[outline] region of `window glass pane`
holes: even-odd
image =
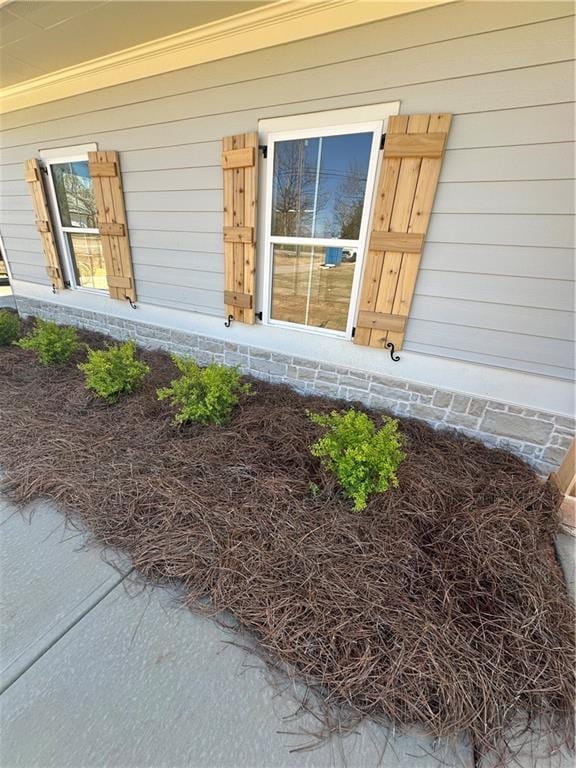
[[[271,313],[272,319],[320,328],[345,331],[348,317],[351,292],[357,253],[355,249],[301,245],[273,244],[272,306]]]
[[[52,166],[52,171],[61,220],[64,227],[97,228],[97,217],[92,184],[87,161],[69,163],[57,164]]]
[[[70,250],[73,259],[76,281],[78,286],[104,290],[108,290],[105,265],[102,252],[100,236],[96,234],[67,233]]]
[[[274,146],[274,163],[272,205],[272,236],[332,238],[356,240],[359,236],[373,133],[358,133],[276,142]]]

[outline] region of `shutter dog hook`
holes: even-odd
[[[225,327],[230,328],[231,324],[231,322],[233,319],[233,315],[231,314],[229,314],[225,323],[224,322]]]
[[[390,349],[390,354],[391,358],[394,362],[398,362],[400,359],[399,355],[395,354],[395,346],[393,342],[387,342],[386,347],[386,348]]]
[[[126,299],[130,305],[132,309],[136,310],[137,309],[137,305],[134,303],[130,297],[131,296],[126,295]]]
[[[52,293],[55,294],[57,293],[57,289],[55,283],[52,283]]]

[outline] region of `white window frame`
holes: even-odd
[[[263,240],[264,244],[263,263],[262,322],[266,325],[351,340],[355,321],[371,222],[378,170],[380,165],[380,143],[390,115],[399,113],[399,101],[388,104],[319,113],[262,121],[261,137],[267,146],[264,204],[265,208]],[[271,232],[275,142],[281,141],[358,133],[373,132],[373,138],[367,176],[363,215],[358,240],[346,240],[334,238],[308,238],[273,236]],[[273,319],[272,314],[273,247],[274,243],[301,244],[312,246],[355,248],[357,252],[346,327],[344,331],[316,327]],[[267,123],[273,129],[266,131]],[[275,126],[284,130],[274,131]]]
[[[53,175],[52,166],[65,163],[82,162],[88,162],[88,151],[96,151],[96,145],[72,147],[68,150],[46,150],[39,152],[47,172],[49,201],[56,232],[56,237],[67,282],[71,289],[101,295],[109,293],[106,289],[92,288],[78,284],[74,267],[74,258],[69,245],[68,233],[95,234],[100,236],[99,228],[67,227],[62,223]]]

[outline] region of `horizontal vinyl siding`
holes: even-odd
[[[496,14],[492,4],[457,3],[297,43],[215,62],[9,114],[3,120],[0,178],[0,227],[15,278],[46,283],[40,244],[20,164],[39,149],[97,141],[100,148],[120,150],[138,296],[141,301],[217,315],[223,312],[222,177],[219,164],[221,136],[255,130],[260,118],[399,100],[403,113],[448,111],[454,118],[404,347],[412,351],[568,378],[573,368],[573,165],[573,17],[570,3],[500,3]]]

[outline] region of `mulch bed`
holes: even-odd
[[[174,427],[170,405],[158,402],[154,393],[177,373],[167,354],[142,351],[153,371],[139,391],[110,407],[89,394],[74,363],[45,369],[31,354],[15,348],[0,349],[0,465],[5,472],[4,490],[19,503],[44,495],[58,502],[72,521],[85,523],[101,543],[128,553],[140,575],[157,582],[179,582],[185,590],[187,604],[195,610],[228,611],[257,639],[260,654],[308,683],[327,728],[338,711],[341,723],[365,717],[403,725],[417,725],[438,738],[469,730],[478,753],[501,747],[508,727],[518,719],[547,724],[555,739],[572,740],[574,613],[550,545],[557,526],[558,494],[519,459],[451,431],[435,431],[420,421],[400,418],[407,456],[399,471],[400,487],[373,498],[364,513],[356,513],[308,450],[320,431],[307,419],[306,408],[325,413],[341,404],[318,397],[304,397],[287,387],[254,381],[255,396],[245,397],[227,427]],[[103,346],[103,336],[83,332],[80,337],[94,346]]]

